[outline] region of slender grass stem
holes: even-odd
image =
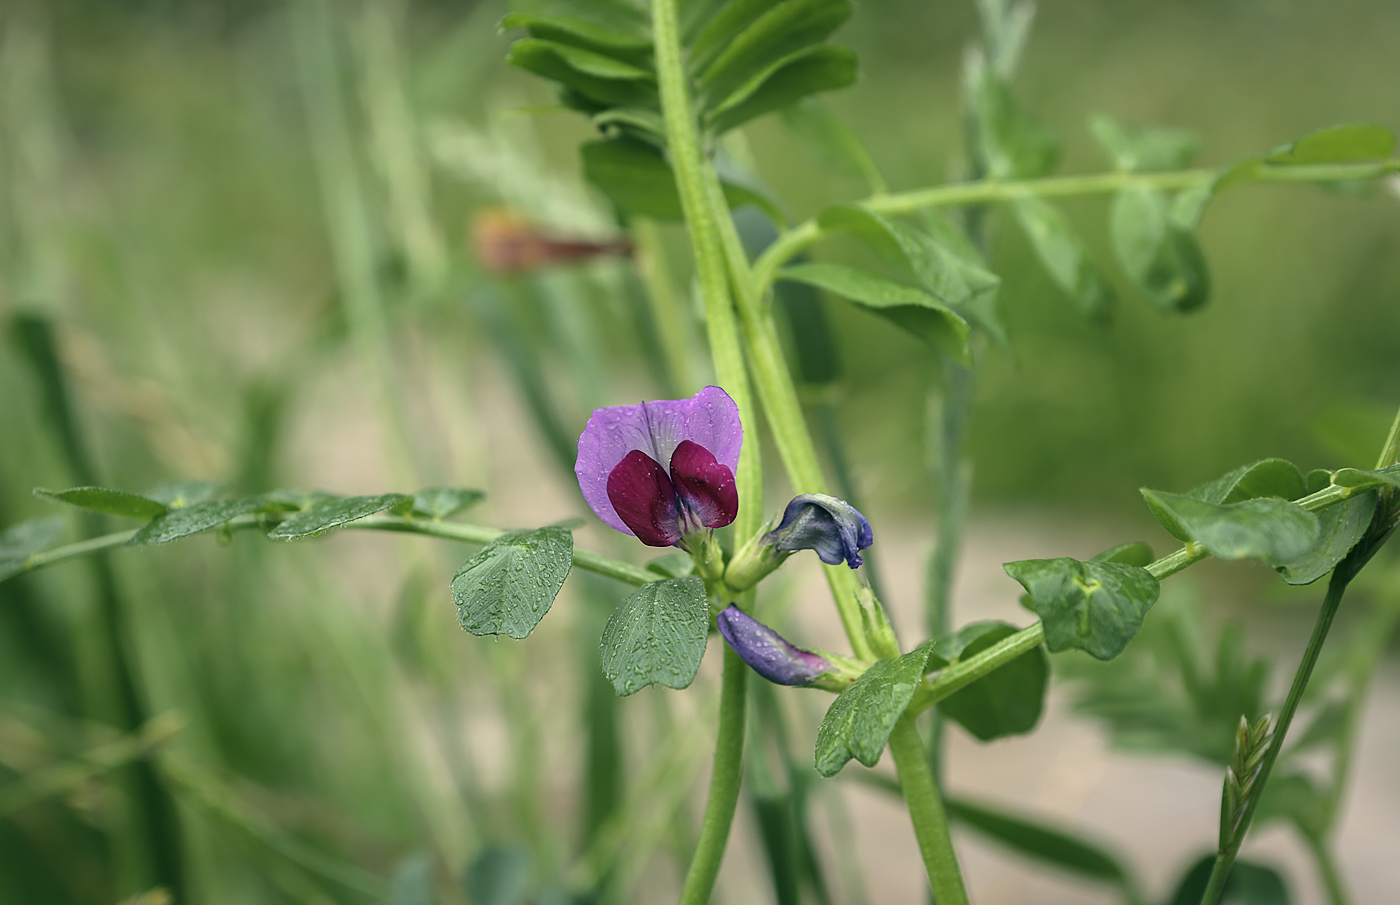
[[[1348,557],[1333,573],[1311,637],[1273,730],[1272,741],[1259,768],[1253,791],[1249,797],[1228,845],[1217,856],[1201,905],[1216,905],[1220,898],[1273,766],[1281,752],[1289,727],[1301,700],[1345,591],[1355,572]]]
[[[913,715],[907,713],[897,721],[889,739],[889,746],[897,768],[901,790],[907,805],[935,899],[941,905],[968,905],[968,899],[953,847],[946,813]]]

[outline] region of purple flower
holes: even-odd
[[[810,684],[823,674],[832,670],[833,666],[827,659],[815,653],[796,648],[770,628],[731,605],[717,615],[718,630],[740,658],[762,676],[775,684],[797,686]]]
[[[813,549],[824,563],[835,565],[844,561],[854,570],[864,563],[858,552],[873,545],[873,534],[869,524],[862,514],[843,500],[824,494],[801,494],[787,505],[780,525],[763,537],[763,541],[773,545],[776,550],[786,552]]]
[[[603,522],[652,546],[676,546],[688,535],[730,524],[737,514],[738,500],[734,479],[743,433],[736,405],[724,390],[710,385],[689,399],[602,408],[593,412],[579,440],[576,473],[584,499]]]

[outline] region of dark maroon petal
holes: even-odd
[[[733,472],[729,467],[719,463],[711,452],[693,441],[683,440],[677,446],[670,462],[670,475],[676,491],[686,509],[705,527],[716,528],[729,525],[737,517],[738,497]]]
[[[673,546],[682,539],[678,518],[676,493],[671,481],[660,464],[640,450],[633,450],[626,455],[610,473],[607,480],[607,492],[609,500],[620,519],[643,543],[652,546]]]

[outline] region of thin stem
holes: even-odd
[[[699,838],[686,876],[680,901],[681,905],[704,905],[709,901],[722,859],[737,804],[743,772],[743,753],[746,716],[748,667],[729,646],[725,644],[724,651],[718,728],[715,757],[707,803]]]
[[[1305,839],[1312,853],[1327,892],[1330,905],[1350,905],[1350,899],[1346,891],[1345,884],[1335,859],[1324,838],[1320,834],[1304,833]]]
[[[980,679],[1043,643],[1044,639],[1044,626],[1038,621],[966,660],[955,663],[926,680],[909,704],[906,713],[912,716],[918,714],[959,690]]]
[[[741,544],[757,531],[762,520],[762,476],[752,398],[728,287],[724,255],[714,209],[710,202],[696,118],[690,100],[682,52],[675,0],[652,0],[652,18],[655,60],[668,148],[692,248],[706,313],[706,326],[717,377],[737,405],[742,423],[749,426],[735,475],[739,506],[733,529]],[[747,668],[726,646],[721,683],[719,727],[710,789],[700,834],[684,884],[680,901],[693,905],[708,903],[722,860],[741,786],[745,724]],[[742,609],[752,608],[753,594],[745,594],[737,601]]]
[[[706,171],[710,201],[717,214],[715,218],[736,293],[736,301],[757,389],[789,480],[797,493],[827,493],[828,489],[811,436],[802,413],[800,400],[785,359],[770,312],[763,304],[761,292],[755,293],[756,285],[713,167]],[[824,568],[841,621],[857,658],[874,659],[875,655],[866,636],[858,602],[860,583],[852,569],[840,564]]]
[[[861,204],[876,213],[891,215],[906,214],[929,208],[1003,202],[1030,195],[1042,197],[1062,197],[1112,193],[1129,186],[1147,186],[1164,190],[1181,189],[1206,183],[1220,175],[1222,171],[1210,168],[1152,173],[1117,171],[1107,173],[1022,180],[988,180],[939,186],[907,192],[873,196]],[[1266,167],[1251,177],[1251,181],[1308,183],[1346,181],[1373,178],[1400,171],[1400,161],[1392,160],[1380,163],[1338,164],[1280,167]],[[754,286],[760,293],[771,283],[779,267],[824,236],[817,220],[808,220],[781,235],[760,257],[754,266]]]
[[[889,739],[890,748],[935,899],[941,905],[968,905],[968,899],[953,847],[946,813],[912,714],[906,713],[897,721]]]
[[[1234,834],[1225,850],[1218,854],[1201,905],[1214,905],[1218,902],[1273,766],[1282,748],[1287,732],[1311,675],[1344,593],[1355,572],[1350,556],[1334,570],[1311,637],[1273,730],[1272,740],[1259,769],[1252,794],[1248,798]]]
[[[484,545],[504,534],[504,530],[471,524],[433,521],[415,521],[392,516],[372,516],[342,525],[342,529],[386,531],[421,535]],[[44,566],[123,545],[135,534],[135,529],[93,538],[30,555],[15,574],[34,570]],[[591,552],[576,549],[573,553],[573,562],[578,568],[626,583],[639,586],[658,579],[657,575],[632,565]],[[253,517],[240,517],[225,524],[226,530],[235,531],[264,527],[264,523]]]

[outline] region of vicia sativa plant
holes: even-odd
[[[942,726],[951,719],[983,742],[1033,730],[1042,713],[1053,654],[1078,650],[1099,661],[1126,662],[1149,635],[1164,581],[1207,558],[1262,562],[1290,586],[1328,580],[1314,630],[1285,698],[1272,714],[1262,709],[1263,681],[1222,654],[1216,692],[1195,702],[1242,701],[1219,719],[1225,742],[1192,751],[1225,767],[1216,851],[1183,877],[1174,902],[1262,901],[1278,875],[1236,859],[1253,821],[1287,817],[1313,846],[1335,904],[1346,901],[1327,846],[1337,803],[1295,772],[1284,745],[1345,592],[1400,525],[1400,416],[1373,461],[1305,472],[1281,458],[1253,462],[1184,492],[1140,491],[1173,547],[1159,557],[1144,542],[1125,542],[1085,561],[1067,557],[1006,562],[1004,571],[1023,590],[1026,623],[948,624],[949,597],[968,496],[966,434],[977,373],[990,356],[1015,354],[999,310],[993,220],[1014,226],[1076,316],[1104,325],[1118,301],[1110,280],[1059,205],[1060,199],[1106,196],[1108,240],[1123,282],[1161,317],[1183,317],[1207,304],[1212,284],[1196,230],[1213,199],[1244,184],[1295,183],[1361,188],[1400,175],[1393,132],[1373,123],[1332,126],[1225,167],[1193,168],[1194,136],[1097,117],[1090,128],[1111,167],[1099,173],[1055,176],[1060,140],[1017,102],[1012,82],[1033,15],[1028,0],[978,0],[983,35],[966,54],[962,75],[968,166],[963,179],[894,193],[859,139],[817,96],[855,84],[857,58],[832,37],[854,11],[847,0],[604,0],[536,6],[505,16],[509,63],[546,81],[562,107],[586,119],[595,133],[580,149],[583,172],[629,232],[627,242],[573,243],[515,233],[496,270],[507,273],[648,248],[660,221],[684,226],[702,319],[662,291],[646,299],[656,324],[702,324],[713,384],[704,386],[675,343],[658,343],[676,400],[616,399],[594,410],[579,434],[573,467],[582,500],[601,522],[652,549],[623,560],[576,548],[569,524],[507,531],[458,519],[483,495],[457,487],[351,497],[281,489],[233,498],[201,482],[140,494],[93,486],[35,492],[45,499],[136,522],[132,529],[64,544],[36,523],[17,525],[0,540],[0,579],[107,548],[163,545],[199,533],[259,532],[287,542],[347,529],[428,535],[478,545],[449,582],[461,627],[472,634],[526,639],[540,622],[575,568],[630,586],[600,631],[600,669],[619,697],[652,685],[689,689],[715,633],[725,643],[715,720],[713,771],[679,900],[687,905],[709,902],[742,791],[752,704],[781,693],[753,681],[832,696],[802,770],[828,778],[891,753],[898,779],[869,778],[905,804],[935,902],[968,903],[950,820],[1114,889],[1127,903],[1144,901],[1135,880],[1111,853],[1065,832],[949,797],[941,787]],[[844,301],[916,337],[939,374],[938,524],[925,625],[893,630],[872,567],[887,529],[858,510],[838,431],[814,433],[815,404],[800,390],[837,381],[818,348],[827,326],[800,304],[822,296]],[[795,223],[746,165],[737,130],[773,113],[870,189],[863,201],[831,204]],[[781,635],[765,582],[804,550],[821,560],[845,649],[810,650]],[[1090,690],[1084,709],[1127,722],[1106,689]],[[862,248],[864,267],[827,259],[831,239]],[[608,902],[606,871],[568,891]],[[759,444],[770,439],[785,481],[765,473]],[[1268,798],[1280,773],[1294,794]],[[781,483],[786,505],[764,508]]]

